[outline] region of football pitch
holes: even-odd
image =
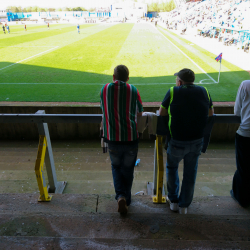
[[[104,84],[112,81],[113,69],[117,64],[124,64],[130,69],[130,78],[129,82],[138,88],[143,102],[158,102],[162,101],[168,89],[176,84],[173,74],[183,68],[191,68],[196,74],[195,83],[205,86],[209,91],[214,101],[234,101],[239,85],[243,80],[250,79],[249,73],[234,65],[224,60],[222,62],[220,80],[218,84],[219,63],[215,61],[215,55],[200,47],[162,28],[156,28],[152,25],[147,23],[129,24],[87,24],[81,25],[81,31],[79,35],[75,25],[67,24],[51,24],[49,31],[45,25],[27,25],[27,32],[22,25],[10,26],[10,34],[0,33],[0,101],[56,102],[99,102],[100,89]]]

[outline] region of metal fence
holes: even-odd
[[[102,114],[45,114],[45,110],[40,110],[33,114],[0,114],[0,123],[33,123],[37,124],[39,135],[39,143],[37,157],[35,167],[35,171],[40,193],[39,201],[50,201],[51,197],[48,193],[62,193],[67,183],[66,181],[62,181],[58,182],[57,180],[53,155],[48,126],[48,123],[101,123],[102,118]],[[162,138],[160,138],[166,134],[163,132],[158,135],[155,145],[155,156],[154,179],[150,186],[151,186],[151,195],[155,195],[153,201],[157,203],[161,203],[165,202],[163,190],[163,167],[162,144]],[[219,115],[215,115],[215,123],[240,123],[240,117],[229,114],[221,114]],[[47,188],[43,168],[44,162],[45,162],[49,184]]]

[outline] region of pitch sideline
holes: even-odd
[[[165,35],[156,28],[161,35],[169,42],[178,50],[187,58],[197,67],[205,74],[215,83],[218,84],[218,82],[216,82],[210,75],[209,76],[205,70],[204,70],[196,63],[186,54],[178,47],[165,36],[163,36]],[[199,82],[202,84],[212,84],[210,83],[203,83]],[[207,80],[205,79],[201,81]],[[163,29],[162,26],[161,29]]]

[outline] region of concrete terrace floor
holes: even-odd
[[[250,249],[250,208],[244,209],[229,196],[229,192],[235,168],[234,144],[211,144],[207,152],[200,157],[194,200],[188,209],[188,215],[182,215],[170,211],[168,204],[154,204],[151,196],[145,195],[132,196],[132,202],[127,216],[121,216],[117,211],[117,204],[114,198],[114,192],[109,155],[103,154],[99,141],[52,141],[52,145],[58,181],[68,181],[64,194],[53,194],[51,202],[38,202],[39,194],[34,169],[37,151],[38,141],[22,141],[0,141],[0,249],[9,250],[39,250],[43,249],[50,250],[89,250],[146,249],[204,249],[208,250],[219,249]],[[133,194],[139,191],[146,191],[146,183],[153,180],[154,142],[140,142],[138,158],[141,160],[139,166],[135,167]],[[180,167],[180,177],[182,174],[182,167]],[[164,163],[166,158],[164,153]]]
[[[109,154],[103,153],[99,141],[83,141],[52,141],[52,145],[57,177],[58,181],[67,181],[67,185],[64,192],[70,194],[114,194],[114,191]],[[39,193],[34,170],[37,151],[38,141],[8,141],[0,141],[0,193],[34,193]],[[200,156],[195,192],[195,196],[229,196],[233,175],[236,169],[235,162],[234,144],[210,144],[206,153]],[[142,190],[145,195],[147,182],[153,182],[154,156],[154,141],[140,142],[138,157],[140,161],[139,165],[135,167],[134,180],[132,195]],[[179,169],[180,181],[182,178],[182,169],[183,164],[181,161]],[[166,162],[166,154],[164,150],[164,166]],[[164,182],[166,185],[165,176],[164,172]]]

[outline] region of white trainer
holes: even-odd
[[[176,211],[174,212],[178,211],[179,207],[178,203],[175,203],[171,202],[169,198],[168,197],[167,195],[167,199],[166,197],[168,204],[169,202],[171,212],[172,211]]]
[[[187,214],[187,207],[179,207],[179,214]]]

